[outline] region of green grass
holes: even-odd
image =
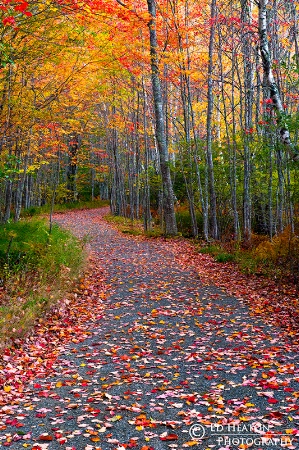
[[[235,257],[234,254],[225,252],[219,252],[215,257],[215,261],[221,263],[230,262],[235,261]]]
[[[241,271],[242,272],[247,275],[261,273],[261,262],[256,259],[250,250],[240,250],[235,253],[235,259]],[[267,271],[265,271],[264,275],[267,276]]]
[[[35,319],[59,299],[70,287],[72,283],[77,277],[85,262],[85,254],[81,242],[68,232],[54,224],[50,235],[48,223],[44,220],[30,219],[24,219],[19,222],[0,226],[0,343],[15,335],[19,336],[25,333],[32,325]]]
[[[207,254],[212,254],[210,255],[215,256],[219,253],[223,251],[222,250],[221,246],[213,245],[208,245],[201,247],[199,250],[200,253]]]
[[[236,257],[235,253],[228,252],[220,245],[207,245],[205,246],[200,248],[198,252],[205,254],[209,254],[213,256],[216,262],[222,263],[235,261]]]

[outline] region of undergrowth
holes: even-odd
[[[180,234],[184,237],[188,238],[192,238],[193,235],[192,230],[192,223],[190,214],[189,210],[187,210],[185,205],[176,208],[176,218],[178,230]],[[202,215],[198,212],[196,212],[196,219],[199,230],[200,229],[204,228],[203,227]]]
[[[217,262],[236,262],[244,274],[252,274],[264,276],[280,281],[286,279],[298,285],[299,280],[299,238],[287,228],[282,233],[277,235],[271,241],[265,236],[253,235],[249,246],[247,243],[245,248],[235,243],[224,243],[218,242],[214,244],[201,246],[199,252],[212,255]]]
[[[218,245],[208,245],[203,247],[198,250],[202,253],[207,254],[211,254],[217,262],[222,263],[228,262],[235,261],[236,257],[235,254],[225,251],[225,250],[220,244]]]
[[[14,336],[21,336],[31,327],[35,319],[58,300],[70,286],[72,282],[78,275],[85,259],[85,254],[81,244],[73,235],[54,224],[50,233],[47,221],[34,219],[24,219],[19,222],[0,226],[0,343]]]
[[[63,212],[70,210],[76,210],[89,209],[100,208],[105,206],[109,206],[109,200],[100,200],[96,199],[93,201],[82,201],[63,203],[59,203],[54,205],[54,211],[52,211],[56,213]],[[22,213],[22,217],[32,217],[38,215],[50,214],[51,209],[51,205],[48,204],[40,207],[34,206],[25,209]]]

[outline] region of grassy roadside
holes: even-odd
[[[33,219],[24,219],[17,223],[6,224],[0,227],[0,346],[4,345],[13,337],[22,337],[33,324],[35,319],[39,317],[70,289],[71,285],[78,276],[85,263],[85,253],[79,240],[67,231],[63,230],[54,224],[50,235],[47,220]]]

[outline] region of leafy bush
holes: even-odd
[[[245,251],[241,250],[242,251],[237,251],[235,254],[235,260],[240,268],[242,272],[248,275],[259,273],[261,273],[260,266],[258,262],[249,251]]]
[[[258,260],[261,265],[263,265],[271,270],[275,270],[275,274],[280,277],[287,276],[291,277],[296,283],[299,279],[299,237],[291,232],[290,228],[286,228],[282,233],[273,238],[272,242],[268,241],[261,242],[252,252],[254,258]]]

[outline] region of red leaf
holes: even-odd
[[[283,414],[279,411],[272,411],[269,415],[270,417],[275,418],[282,418],[283,416]]]
[[[177,440],[178,438],[179,437],[175,434],[172,434],[164,435],[164,432],[161,436],[160,434],[160,440],[164,441],[168,441]]]
[[[8,16],[10,17],[5,17],[2,21],[3,24],[6,25],[15,25],[16,21],[15,23],[15,18],[12,16]]]
[[[278,400],[274,398],[268,398],[268,403],[273,404],[279,403],[278,402]]]
[[[24,12],[25,12],[28,6],[29,6],[27,2],[23,2],[19,4],[18,4],[14,7],[15,11]]]
[[[188,395],[190,396],[186,397],[186,401],[188,401],[192,403],[196,402],[197,398],[195,395]]]

